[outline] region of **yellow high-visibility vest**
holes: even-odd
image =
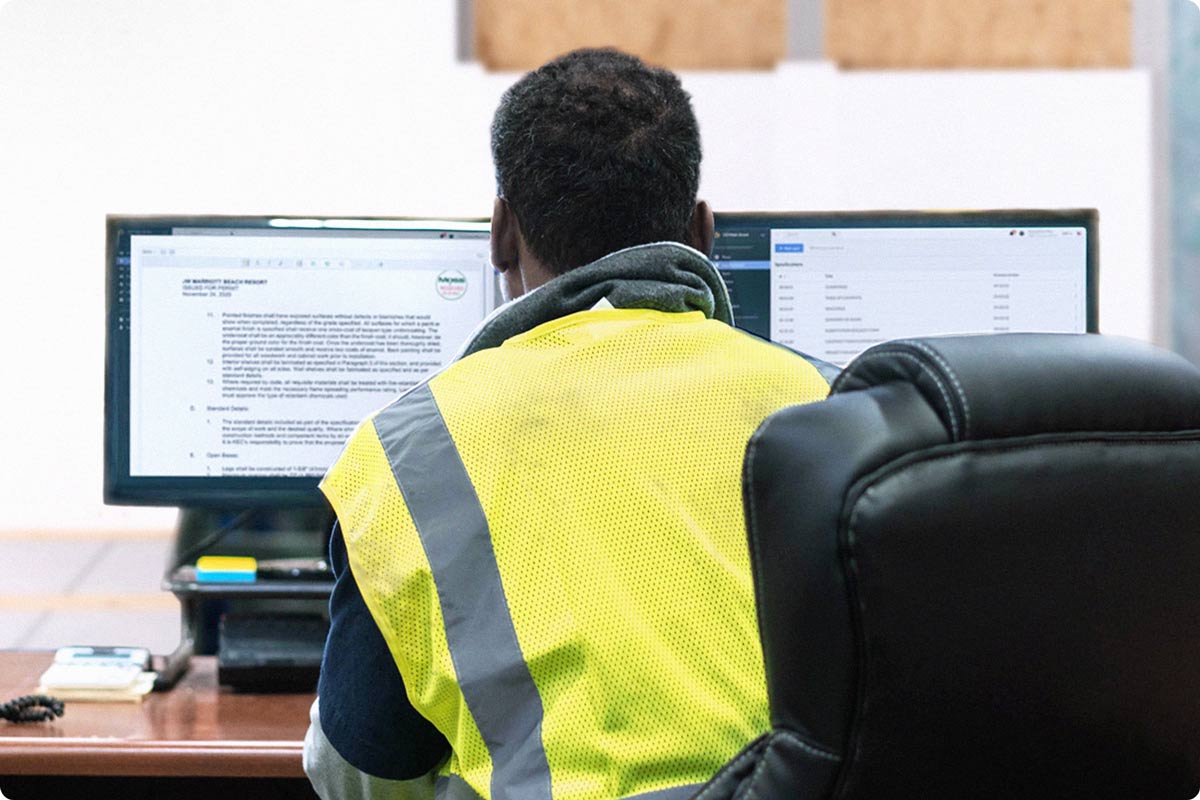
[[[643,309],[604,309],[571,313],[454,363],[362,424],[321,485],[340,520],[354,577],[403,677],[410,702],[446,736],[454,752],[443,768],[446,797],[595,800],[634,797],[685,797],[770,725],[741,496],[741,465],[748,438],[765,417],[784,406],[824,398],[829,384],[800,356],[695,313],[668,313]]]

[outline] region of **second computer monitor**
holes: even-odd
[[[1023,331],[1056,332],[1097,331],[1097,216],[1095,210],[1040,210],[965,212],[858,212],[778,214],[718,213],[713,258],[729,287],[736,324],[745,330],[842,366],[873,344],[897,338],[940,334]]]

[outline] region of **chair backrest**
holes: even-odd
[[[780,411],[765,422],[747,448],[744,491],[774,729],[719,774],[699,797],[842,798],[1193,798],[1200,789],[1200,372],[1177,356],[1132,341],[1096,336],[1014,334],[889,342],[864,353],[837,378],[827,401]]]

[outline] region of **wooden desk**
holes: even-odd
[[[232,693],[217,686],[215,658],[193,657],[189,673],[169,692],[149,694],[141,703],[103,703],[67,702],[64,717],[52,723],[14,724],[0,721],[0,776],[71,776],[269,778],[304,778],[301,764],[302,746],[313,694],[254,695]],[[34,691],[41,674],[51,662],[52,653],[0,652],[0,703]]]

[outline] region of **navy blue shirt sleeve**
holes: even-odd
[[[350,569],[340,526],[335,522],[330,541],[330,564],[336,581],[330,601],[330,629],[325,648],[318,687],[320,723],[325,736],[343,758],[360,771],[390,780],[405,780],[420,777],[436,767],[451,751],[444,736],[409,704],[401,676],[382,635],[366,607]]]

